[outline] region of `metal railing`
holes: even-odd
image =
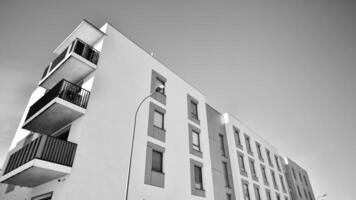
[[[59,55],[46,67],[43,74],[41,79],[42,79],[55,68],[56,68],[59,63],[66,58],[67,55],[73,52],[84,58],[94,64],[97,65],[99,58],[99,51],[98,51],[89,45],[77,38],[77,39],[72,42],[70,46],[69,46]],[[70,48],[69,50],[68,52],[68,48]]]
[[[67,81],[63,79],[58,83],[51,89],[42,97],[30,107],[28,113],[26,117],[26,121],[28,119],[45,106],[52,100],[57,97],[72,103],[76,105],[86,109],[90,94],[90,92],[84,89],[79,86]]]
[[[7,165],[5,169],[4,174],[6,174],[19,167],[34,159],[38,159],[54,163],[59,164],[70,167],[72,167],[75,155],[77,144],[63,140],[58,139],[47,135],[42,135],[26,145],[22,148],[12,154],[9,159]]]

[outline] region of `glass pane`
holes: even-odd
[[[200,144],[199,133],[198,133],[194,131],[192,131],[192,140],[193,148],[197,150],[200,150]]]
[[[154,112],[154,126],[155,126],[159,128],[163,129],[163,119],[164,117],[162,113],[155,111]]]
[[[192,114],[192,117],[196,119],[198,119],[198,108],[196,103],[192,101],[191,103],[191,107],[192,111],[191,110]]]
[[[153,171],[162,172],[162,152],[161,152],[154,150],[152,152],[152,169]]]
[[[197,166],[194,166],[194,173],[195,183],[195,187],[199,189],[203,189],[202,186],[202,174],[201,167]]]
[[[156,83],[155,88],[160,87],[162,84],[164,87],[165,84],[166,83],[158,78],[156,78]],[[162,88],[159,92],[163,94],[165,94],[165,88]]]

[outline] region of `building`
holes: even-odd
[[[290,198],[285,186],[285,178],[277,149],[267,142],[229,114],[222,114],[207,103],[206,98],[201,92],[190,85],[118,31],[108,23],[99,28],[84,20],[54,51],[55,59],[46,67],[38,86],[31,95],[3,166],[0,182],[6,185],[5,191],[0,194],[2,200],[24,199],[39,200],[106,199],[155,200],[205,199],[209,200],[220,199],[234,200],[239,199],[258,199],[285,200]]]
[[[301,167],[292,160],[289,158],[284,158],[283,166],[283,170],[288,181],[288,186],[291,198],[291,200],[315,200],[315,198],[310,181],[307,171]]]

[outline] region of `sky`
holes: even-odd
[[[195,0],[163,1],[153,0],[135,1],[104,0],[98,1],[85,0],[37,1],[0,0],[0,163],[2,163],[31,93],[35,89],[45,67],[54,58],[53,49],[85,18],[99,27],[107,21],[149,52],[154,52],[157,58],[173,71],[203,92],[214,107],[223,112],[227,111],[236,116],[256,132],[279,149],[281,154],[289,156],[308,171],[316,197],[328,192],[328,199],[353,200],[356,187],[356,105],[356,1],[352,0],[244,0],[224,1]]]

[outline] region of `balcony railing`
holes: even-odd
[[[61,81],[51,89],[42,97],[30,107],[26,119],[27,120],[42,108],[55,98],[58,97],[69,102],[86,109],[90,94],[90,92],[84,89],[79,86],[69,82],[63,79],[62,81]]]
[[[8,173],[30,161],[34,159],[38,159],[70,167],[72,167],[75,155],[77,144],[45,135],[42,135],[12,154],[9,159],[6,167],[4,173],[4,175]]]
[[[41,79],[42,79],[53,70],[57,67],[57,65],[61,63],[67,56],[73,52],[89,61],[94,64],[96,65],[98,62],[99,56],[99,52],[90,46],[79,39],[77,39],[72,42],[70,46],[68,47],[51,62],[45,69]]]

